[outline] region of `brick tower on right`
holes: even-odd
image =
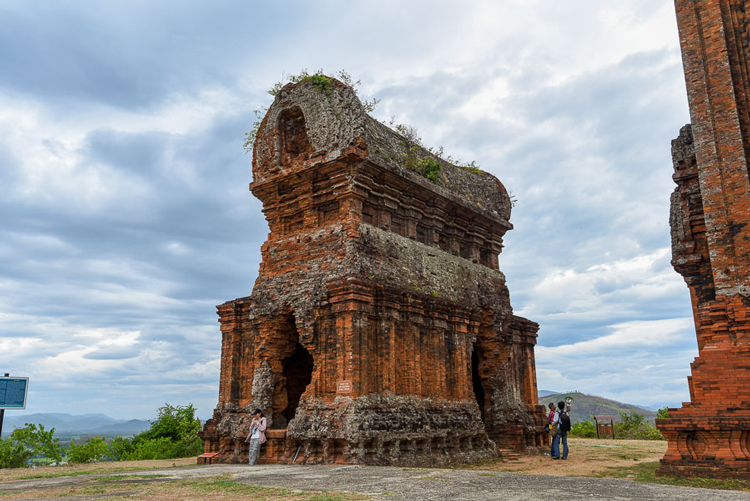
[[[699,355],[691,365],[692,375],[688,378],[691,401],[680,408],[669,410],[669,418],[657,420],[657,426],[668,440],[668,448],[657,473],[663,475],[750,478],[750,177],[748,171],[750,144],[750,31],[749,22],[750,0],[675,0],[691,118],[691,124],[682,129],[672,148],[677,188],[672,196],[670,222],[672,234],[673,266],[684,278],[690,290],[699,351]]]

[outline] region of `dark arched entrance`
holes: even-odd
[[[281,371],[276,373],[276,380],[274,384],[273,396],[271,429],[282,429],[287,427],[289,422],[295,417],[301,397],[312,380],[314,361],[312,354],[301,344],[294,314],[290,311],[277,317],[277,325],[275,338],[273,344],[273,357],[280,362]]]
[[[295,416],[300,399],[306,388],[312,379],[314,361],[312,355],[296,339],[294,352],[287,358],[282,361],[283,372],[286,382],[287,406],[282,412],[283,416],[288,424]]]
[[[485,421],[485,395],[479,372],[480,357],[478,348],[475,345],[471,359],[471,367],[473,391],[478,404],[482,421]]]

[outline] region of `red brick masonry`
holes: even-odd
[[[668,450],[657,473],[673,475],[750,478],[750,226],[750,181],[747,162],[750,140],[748,59],[749,43],[747,10],[750,2],[734,0],[675,0],[692,122],[673,143],[674,177],[678,187],[672,197],[671,225],[674,267],[685,279],[690,289],[699,348],[689,380],[691,402],[678,409],[670,409],[670,418],[656,421],[668,441]]]
[[[219,404],[202,432],[206,452],[218,452],[218,462],[244,462],[248,451],[244,440],[253,408],[259,407],[265,412],[270,426],[260,462],[301,463],[342,463],[438,465],[495,457],[499,447],[526,450],[544,444],[544,409],[538,406],[534,354],[538,324],[513,315],[504,276],[498,269],[498,260],[512,205],[503,185],[491,174],[449,165],[367,115],[352,89],[331,78],[329,87],[306,82],[282,88],[262,122],[254,148],[252,193],[260,199],[271,231],[262,247],[260,271],[251,296],[218,306],[223,340]],[[440,164],[437,180],[426,179],[427,165]]]

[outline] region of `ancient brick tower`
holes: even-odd
[[[750,478],[750,224],[750,179],[748,173],[748,154],[750,150],[750,54],[748,24],[749,0],[676,0],[676,6],[692,123],[681,130],[680,136],[673,142],[674,178],[678,186],[672,197],[671,225],[674,267],[685,279],[690,289],[700,354],[692,365],[692,375],[689,379],[691,402],[678,409],[670,409],[670,419],[658,420],[657,425],[668,440],[668,450],[659,469],[660,474],[708,476],[736,476]]]
[[[353,90],[336,80],[323,77],[284,86],[262,121],[254,148],[252,193],[261,200],[270,229],[253,295],[218,306],[223,337],[219,405],[202,432],[207,452],[219,452],[218,461],[241,462],[247,457],[245,438],[252,409],[262,408],[269,420],[268,442],[260,461],[291,463],[299,450],[298,463],[359,462],[369,464],[444,464],[495,457],[498,446],[523,450],[543,444],[544,409],[538,405],[534,355],[538,324],[513,315],[504,276],[497,268],[512,205],[504,186],[491,174],[447,164],[368,115]]]

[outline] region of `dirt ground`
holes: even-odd
[[[58,466],[50,467],[0,469],[0,482],[57,476],[74,476],[88,474],[119,473],[176,467],[195,466],[197,461],[195,457],[177,459],[116,462],[107,462]]]
[[[195,459],[100,463],[96,464],[0,470],[0,500],[91,501],[101,499],[137,501],[166,501],[176,499],[232,500],[253,499],[272,501],[352,501],[367,500],[412,501],[424,499],[449,499],[456,501],[505,499],[514,500],[546,500],[555,497],[563,488],[569,501],[610,498],[614,491],[617,499],[705,501],[750,499],[747,484],[705,483],[668,485],[653,478],[653,472],[666,449],[666,442],[571,439],[568,461],[553,460],[548,456],[538,455],[445,469],[347,466],[229,465],[197,466]]]
[[[605,476],[613,468],[628,467],[645,462],[658,462],[664,455],[667,445],[666,441],[623,440],[569,439],[569,456],[567,460],[553,460],[548,456],[521,456],[516,460],[504,461],[498,460],[468,467],[473,469],[559,476],[586,476],[590,477]],[[0,469],[0,482],[50,476],[113,473],[191,466],[196,464],[195,458],[184,458],[180,459],[119,462],[110,462],[52,467],[9,469]]]
[[[612,468],[628,467],[647,462],[657,462],[663,457],[667,447],[667,441],[626,440],[568,439],[569,455],[567,460],[554,460],[549,456],[522,456],[518,459],[504,462],[499,460],[479,465],[474,468],[483,470],[561,476],[583,476],[590,477],[607,476]]]

